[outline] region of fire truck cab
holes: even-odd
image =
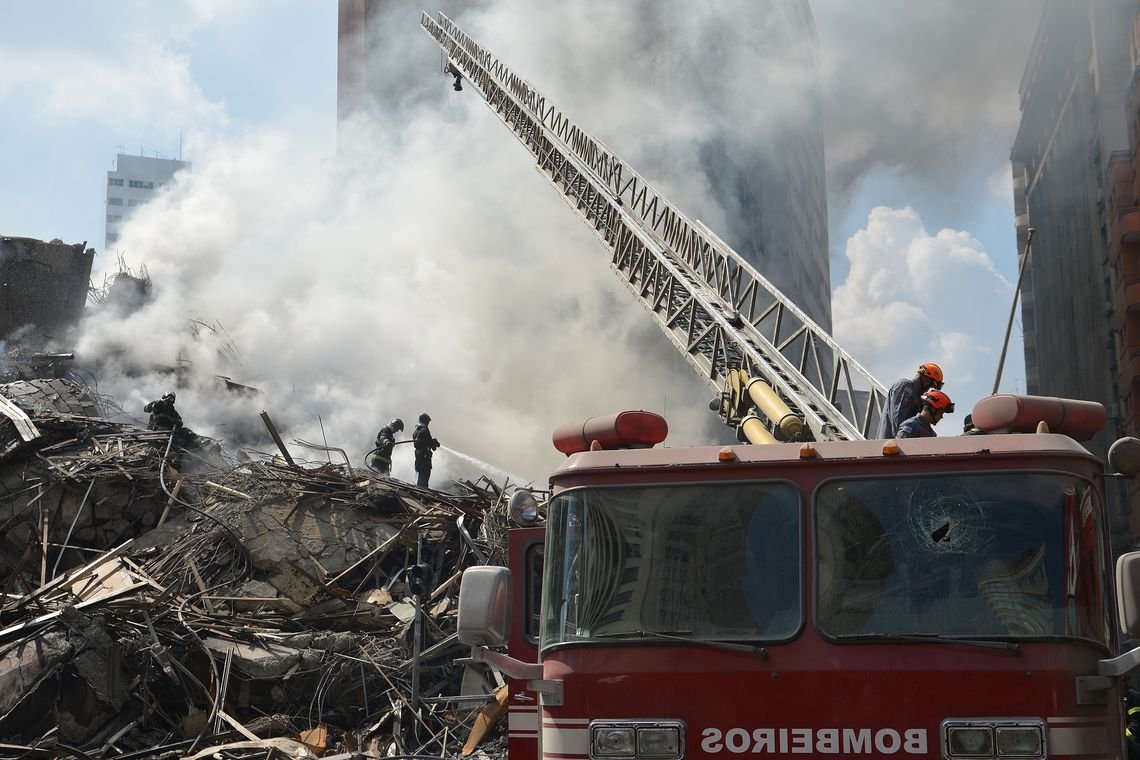
[[[575,426],[580,444],[552,476],[544,526],[518,529],[511,538],[510,568],[471,567],[462,578],[459,630],[474,656],[510,675],[509,750],[512,760],[677,760],[700,757],[882,757],[963,759],[1125,758],[1122,699],[1125,676],[1140,663],[1140,651],[1119,654],[1121,628],[1140,639],[1140,554],[1121,557],[1114,577],[1104,500],[1104,467],[1072,437],[1105,421],[1088,403],[992,396],[973,410],[987,434],[929,438],[644,449],[656,422],[625,418],[642,448],[619,448],[621,436]],[[1120,458],[1134,473],[1138,440]],[[1036,428],[1048,416],[1055,432],[1002,432]]]

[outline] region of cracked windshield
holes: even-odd
[[[836,481],[821,486],[816,501],[818,627],[824,635],[838,637],[880,634],[915,634],[984,637],[1076,637],[1108,642],[1109,622],[1104,594],[1110,586],[1102,571],[1100,528],[1096,521],[1095,494],[1088,484],[1071,476],[1042,472],[983,475]]]

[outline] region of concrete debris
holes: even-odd
[[[82,314],[87,298],[91,270],[95,252],[84,243],[71,245],[55,240],[48,242],[28,238],[0,236],[0,341],[6,341],[18,332],[46,335],[74,324]]]
[[[0,397],[11,413],[0,418],[0,754],[27,757],[213,758],[455,756],[465,748],[487,758],[505,756],[504,730],[489,720],[502,704],[500,684],[474,665],[455,662],[466,653],[455,633],[458,575],[471,564],[503,561],[507,504],[512,486],[483,480],[453,484],[449,492],[422,489],[331,461],[334,449],[312,446],[326,462],[286,462],[279,452],[233,463],[217,446],[177,447],[168,433],[109,422],[99,414],[101,401],[67,379],[52,378],[0,386]],[[21,435],[14,408],[36,429],[37,436]]]

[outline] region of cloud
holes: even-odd
[[[999,274],[981,243],[965,232],[947,229],[930,234],[913,208],[872,208],[865,226],[847,240],[845,252],[851,266],[847,280],[835,289],[833,302],[836,339],[887,386],[899,377],[912,375],[917,364],[932,360],[942,365],[947,377],[946,389],[964,415],[976,401],[990,393],[1014,286]],[[1014,378],[1007,373],[1002,392],[1011,391]],[[1021,345],[1011,346],[1010,355],[1019,355]]]
[[[150,40],[133,38],[129,43],[130,55],[111,58],[82,51],[56,50],[52,54],[29,58],[17,51],[0,51],[0,97],[22,97],[31,101],[31,109],[40,119],[78,123],[94,121],[107,125],[141,124],[156,129],[175,129],[182,125],[218,126],[226,122],[224,103],[209,101],[192,79],[187,59]]]
[[[97,124],[115,127],[123,133],[135,134],[141,129],[170,130],[190,126],[208,130],[226,124],[225,104],[206,96],[194,79],[189,58],[178,46],[200,28],[246,9],[247,2],[222,3],[211,0],[173,0],[157,5],[139,0],[97,6],[46,0],[29,6],[6,10],[5,28],[0,30],[0,100],[8,112],[18,111],[50,124]],[[51,34],[28,33],[51,28]],[[68,18],[68,24],[57,24],[58,18]]]

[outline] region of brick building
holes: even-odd
[[[1113,284],[1111,304],[1121,414],[1125,433],[1140,437],[1140,207],[1140,79],[1140,3],[1132,3],[1132,16],[1128,25],[1128,41],[1127,60],[1129,77],[1125,100],[1124,114],[1127,130],[1127,145],[1109,155],[1106,211],[1108,218],[1108,258]],[[1140,483],[1128,483],[1129,503],[1140,506]],[[1140,508],[1131,512],[1131,536],[1140,536]]]
[[[1093,453],[1104,458],[1109,444],[1122,434],[1138,431],[1137,409],[1132,390],[1140,380],[1140,363],[1130,358],[1129,340],[1140,356],[1140,325],[1128,327],[1128,302],[1140,307],[1140,286],[1130,302],[1120,287],[1129,280],[1120,249],[1130,244],[1121,227],[1137,199],[1129,182],[1135,157],[1135,106],[1128,107],[1135,69],[1131,27],[1139,6],[1135,0],[1049,0],[1043,9],[1020,87],[1021,123],[1011,153],[1019,250],[1023,251],[1028,228],[1036,230],[1021,286],[1027,389],[1030,394],[1088,399],[1102,403],[1109,411],[1109,425],[1088,446]],[[1132,514],[1122,481],[1108,481],[1114,549],[1131,546],[1140,534],[1140,517]]]

